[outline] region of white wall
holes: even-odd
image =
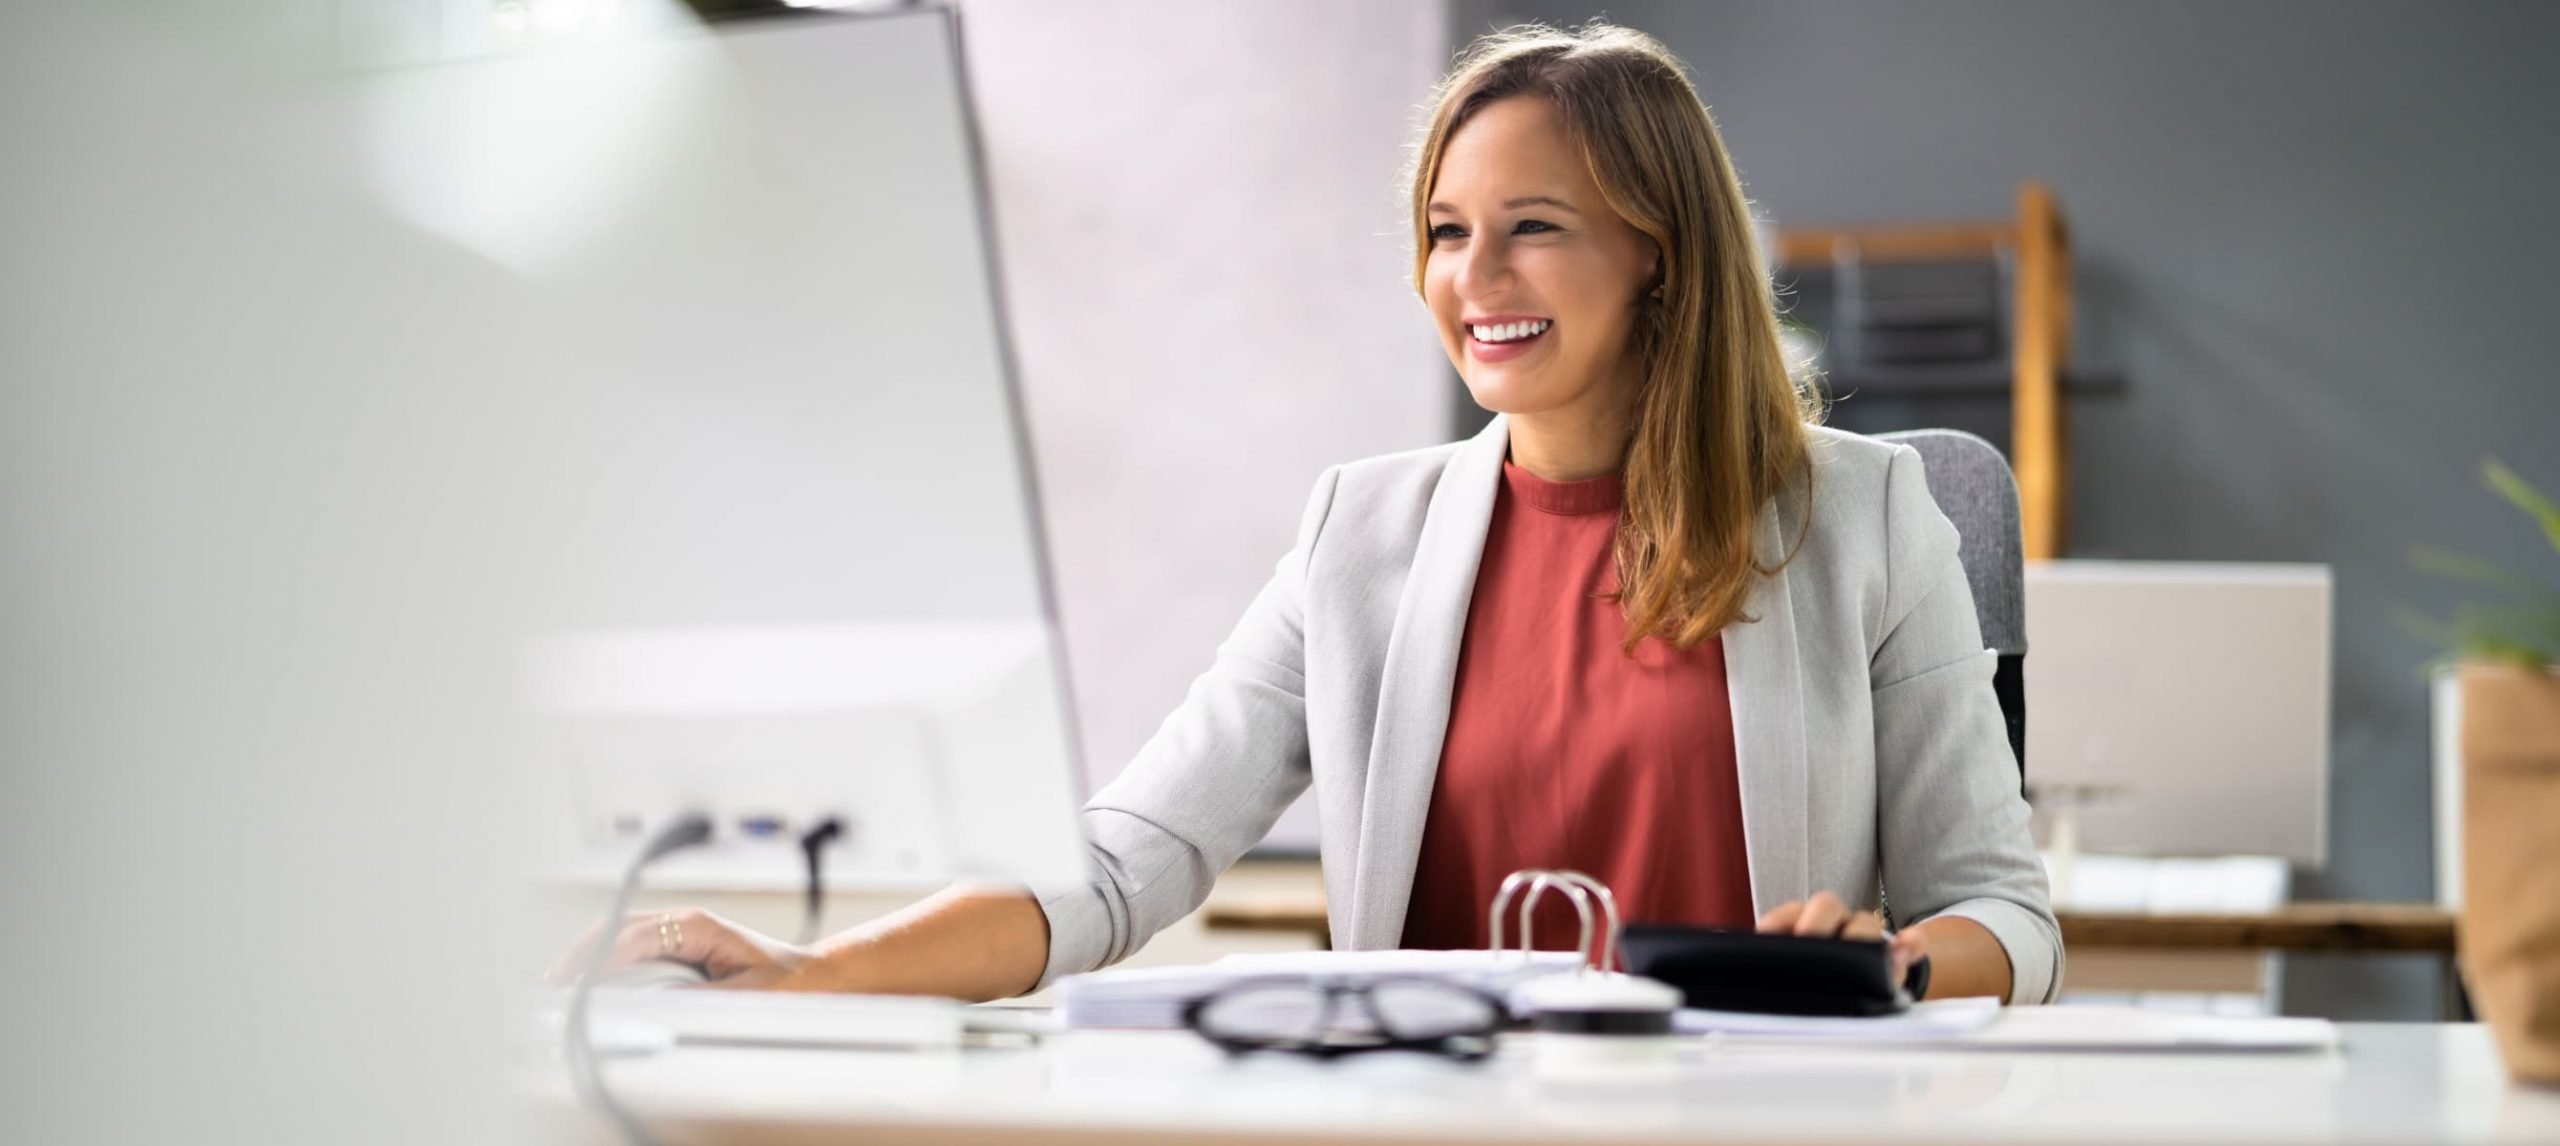
[[[1089,777],[1096,788],[1118,772],[1180,699],[1289,544],[1313,478],[1328,464],[1447,439],[1447,364],[1406,281],[1410,248],[1395,182],[1418,108],[1446,61],[1445,5],[1424,0],[1313,0],[1290,4],[1199,3],[1194,0],[963,0],[960,8],[998,219],[1000,250],[1040,471]],[[1312,820],[1302,805],[1272,840],[1312,845]]]
[[[553,568],[535,543],[553,527],[525,499],[542,386],[518,282],[424,240],[368,195],[341,122],[315,103],[308,73],[281,74],[251,35],[277,6],[243,2],[210,14],[168,6],[12,5],[0,14],[0,463],[0,910],[16,939],[0,946],[0,1138],[12,1142],[504,1143],[525,1102],[518,968],[540,965],[519,943],[520,754],[500,656]]]

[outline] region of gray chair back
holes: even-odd
[[[2027,649],[2023,593],[2023,549],[2017,488],[2009,463],[1991,443],[1972,434],[1942,428],[1877,434],[1878,439],[1909,446],[1921,455],[1931,496],[1959,533],[1960,554],[1986,646],[1999,656],[1995,684],[2023,781],[2025,730],[2023,663]]]

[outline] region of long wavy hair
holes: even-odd
[[[1433,111],[1408,175],[1418,293],[1432,246],[1427,207],[1448,142],[1478,111],[1502,99],[1527,95],[1551,101],[1612,210],[1654,241],[1661,256],[1659,293],[1644,296],[1632,338],[1643,370],[1636,422],[1623,469],[1624,506],[1615,542],[1615,562],[1630,654],[1647,635],[1689,649],[1741,619],[1754,578],[1783,568],[1792,551],[1765,567],[1754,557],[1753,532],[1758,508],[1793,482],[1810,480],[1808,426],[1821,418],[1817,396],[1791,376],[1780,346],[1768,270],[1753,234],[1749,205],[1710,115],[1675,55],[1642,32],[1596,22],[1571,30],[1529,24],[1486,35],[1469,46],[1435,94]]]

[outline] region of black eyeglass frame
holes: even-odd
[[[1386,976],[1339,980],[1296,976],[1272,976],[1235,982],[1184,1003],[1182,1015],[1185,1027],[1234,1056],[1269,1050],[1327,1059],[1380,1051],[1418,1051],[1468,1062],[1483,1060],[1495,1049],[1494,1035],[1510,1023],[1510,1011],[1504,1000],[1477,988],[1426,976]],[[1290,988],[1322,996],[1312,1035],[1304,1038],[1261,1038],[1221,1034],[1202,1025],[1202,1015],[1217,1002],[1237,994]],[[1398,1036],[1376,1001],[1375,990],[1399,986],[1420,988],[1446,995],[1471,997],[1483,1005],[1490,1018],[1484,1028],[1425,1038]],[[1356,998],[1367,1012],[1379,1037],[1344,1039],[1333,1023],[1345,997]]]

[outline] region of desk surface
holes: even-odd
[[[2451,913],[2428,904],[2307,902],[2287,905],[2270,912],[2243,914],[2143,914],[2057,911],[2066,946],[2118,948],[2394,952],[2449,954],[2455,950],[2455,922]],[[1322,894],[1241,897],[1212,901],[1204,909],[1205,923],[1211,928],[1324,934],[1328,926]]]
[[[1209,1143],[1654,1142],[1705,1138],[1730,1142],[1971,1142],[1994,1141],[2209,1142],[2560,1141],[2560,1092],[2513,1088],[2505,1079],[2486,1029],[2473,1025],[2349,1024],[2340,1051],[2320,1053],[2140,1054],[1976,1052],[1693,1044],[1671,1081],[1607,1088],[1541,1082],[1533,1073],[1532,1048],[1513,1042],[1487,1063],[1467,1067],[1414,1056],[1376,1056],[1322,1064],[1278,1055],[1231,1060],[1183,1033],[1093,1032],[1062,1036],[1037,1047],[912,1054],[690,1047],[609,1066],[615,1089],[669,1142],[808,1143],[823,1141],[1116,1144]]]

